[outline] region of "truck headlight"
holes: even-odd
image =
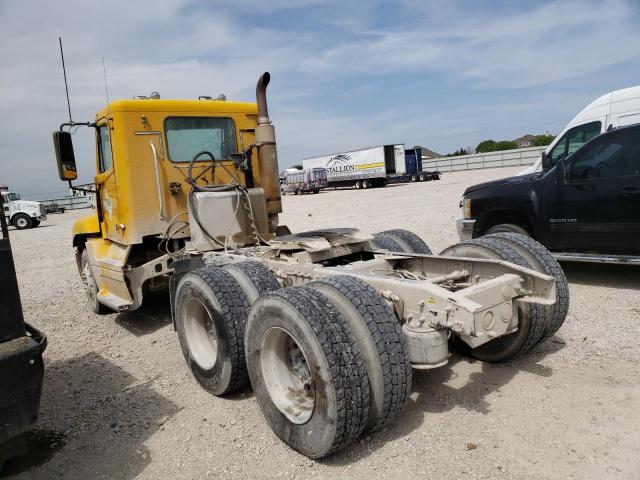
[[[472,199],[464,197],[462,201],[463,214],[463,218],[466,219],[470,219],[472,218],[471,209],[471,200]]]

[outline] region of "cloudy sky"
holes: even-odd
[[[67,116],[57,37],[63,37],[74,120],[87,122],[106,103],[102,62],[104,57],[111,99],[159,91],[164,98],[190,98],[224,92],[229,99],[253,101],[256,78],[264,71],[271,71],[270,109],[277,131],[281,167],[299,162],[302,157],[385,143],[421,144],[444,154],[487,138],[511,139],[526,133],[558,132],[588,101],[611,90],[640,84],[640,4],[639,0],[499,1],[331,1],[299,0],[173,1],[0,0],[0,183],[7,183],[26,197],[47,198],[66,191],[58,179],[51,146],[51,133]],[[91,181],[94,171],[90,133],[80,130],[74,137],[81,181]]]

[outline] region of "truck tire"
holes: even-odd
[[[222,267],[233,276],[240,286],[247,298],[249,306],[261,295],[281,288],[275,276],[267,266],[260,262],[256,261],[243,261]]]
[[[207,266],[187,273],[180,279],[176,288],[174,307],[175,325],[183,355],[195,378],[204,389],[217,396],[229,393],[245,385],[248,380],[244,351],[244,330],[248,308],[248,300],[240,285],[230,273],[219,267]]]
[[[342,315],[356,340],[368,373],[370,403],[366,431],[375,431],[383,427],[399,413],[405,404],[411,391],[412,372],[407,343],[397,318],[386,302],[375,289],[365,282],[352,276],[343,275],[324,278],[310,283],[308,286],[322,293]]]
[[[31,228],[33,223],[32,219],[29,215],[22,213],[17,213],[12,219],[12,224],[17,230],[21,230]]]
[[[97,284],[93,276],[89,265],[88,254],[86,248],[81,252],[80,275],[87,297],[89,309],[97,314],[102,315],[113,312],[109,308],[99,302],[97,298],[98,289]]]
[[[362,188],[364,189],[368,189],[370,186],[370,184],[368,180],[364,180],[363,182],[362,180]]]
[[[416,234],[410,231],[402,229],[391,229],[374,234],[376,243],[379,243],[379,239],[384,237],[392,240],[401,247],[400,250],[393,250],[398,252],[409,253],[424,254],[431,255],[432,251],[424,241]]]
[[[488,235],[500,233],[514,233],[523,235],[531,238],[531,234],[523,227],[519,225],[515,224],[499,224],[489,228],[484,235]]]
[[[247,367],[257,402],[271,427],[278,437],[294,449],[311,458],[321,458],[346,446],[361,434],[367,423],[369,407],[369,392],[367,372],[355,339],[342,316],[325,296],[312,288],[304,287],[289,287],[261,296],[252,306],[247,324],[246,337]]]
[[[355,183],[355,187],[356,189],[360,189],[362,187],[362,183],[360,181],[356,181]]]
[[[32,228],[35,228],[39,226],[41,222],[39,221],[41,220],[34,219],[32,223]]]
[[[457,336],[452,336],[452,346],[462,353],[482,361],[493,363],[506,361],[521,353],[525,352],[538,343],[545,329],[546,305],[520,302],[518,306],[519,320],[518,330],[490,341],[476,348],[472,349]],[[475,258],[498,259],[528,268],[532,268],[525,258],[507,243],[497,238],[482,237],[478,239],[464,241],[447,248],[439,255]]]
[[[420,182],[430,179],[429,177],[428,179],[424,173],[420,173],[419,176],[419,180]]]
[[[412,174],[410,180],[412,182],[416,182],[418,179],[416,174]]]
[[[526,259],[533,269],[540,272],[553,277],[556,282],[556,303],[546,307],[547,313],[544,331],[541,338],[538,343],[542,343],[552,337],[560,328],[563,324],[568,313],[570,297],[567,279],[562,268],[558,262],[548,250],[540,243],[527,236],[516,233],[497,233],[489,236],[488,238],[498,238],[507,243],[515,249]]]
[[[393,252],[405,253],[404,247],[391,237],[379,236],[376,234],[374,234],[375,239],[371,241],[371,245],[376,249],[387,250]]]

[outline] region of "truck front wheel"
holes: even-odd
[[[495,225],[491,227],[487,230],[485,234],[487,235],[499,233],[516,233],[530,237],[531,235],[525,228],[519,225],[515,224],[503,223],[505,224],[501,224]]]
[[[102,315],[111,312],[108,308],[100,303],[97,298],[98,289],[97,284],[92,274],[89,263],[86,247],[82,252],[81,256],[80,275],[87,296],[88,306],[94,313]]]
[[[33,221],[31,217],[23,213],[18,213],[13,217],[12,222],[13,225],[16,229],[21,230],[25,229],[32,228],[33,224]]]

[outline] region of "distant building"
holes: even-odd
[[[440,158],[443,156],[438,153],[431,150],[425,147],[417,145],[417,146],[412,147],[413,149],[420,148],[421,148],[422,155],[422,159],[431,159]]]
[[[526,148],[535,146],[534,143],[536,139],[536,136],[528,134],[513,140],[516,144],[517,144],[518,148]]]

